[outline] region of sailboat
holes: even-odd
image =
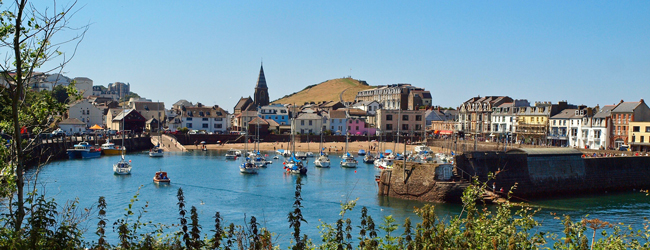
[[[158,144],[151,149],[150,148],[149,155],[151,157],[163,157],[164,153],[163,149],[160,147],[162,140],[162,134],[160,130],[160,115],[159,117],[158,123],[159,127],[158,129],[159,137]]]
[[[356,168],[358,163],[356,159],[348,152],[348,146],[349,136],[349,132],[348,134],[346,130],[346,141],[344,154],[342,157],[341,166],[347,168]],[[346,109],[346,117],[349,117],[348,112]]]
[[[246,133],[245,138],[245,149],[243,155],[244,155],[242,164],[240,166],[240,172],[246,174],[257,174],[258,167],[252,161],[247,153],[248,137],[248,133]]]
[[[307,168],[303,165],[303,161],[296,159],[296,154],[294,153],[287,159],[283,163],[285,171],[293,174],[297,174],[306,175],[307,171]],[[295,131],[295,123],[294,125],[295,120],[293,117],[291,120],[291,137],[292,151],[295,152],[295,137],[294,139]]]
[[[125,161],[125,150],[123,150],[121,156],[121,160],[113,165],[113,169],[115,174],[122,175],[129,175],[132,168],[130,159],[129,162]],[[122,117],[122,131],[125,131],[124,122],[127,114],[127,110],[123,110],[124,114]],[[122,133],[122,148],[124,148],[124,143],[125,133]]]
[[[326,154],[324,153],[323,140],[323,132],[321,127],[321,138],[319,146],[320,148],[320,153],[319,157],[315,159],[314,163],[316,167],[327,168],[331,167],[330,166],[330,160]]]

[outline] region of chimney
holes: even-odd
[[[644,103],[644,99],[640,99],[640,103]]]

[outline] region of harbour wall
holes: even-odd
[[[637,189],[650,189],[650,157],[640,156],[623,156],[615,157],[583,158],[579,155],[547,155],[531,156],[524,154],[511,154],[502,152],[486,151],[468,153],[456,156],[457,172],[463,179],[468,180],[477,175],[480,181],[488,182],[488,187],[496,186],[497,190],[503,188],[507,190],[517,185],[512,194],[519,197],[547,197],[551,195],[575,195],[589,193],[598,193],[606,191],[627,191]],[[494,179],[488,180],[489,173],[497,174]]]
[[[464,189],[468,186],[469,183],[454,179],[442,181],[438,170],[436,169],[446,165],[442,164],[428,164],[408,162],[405,170],[403,162],[395,162],[392,169],[382,170],[377,181],[378,183],[378,195],[393,197],[402,199],[415,200],[430,202],[460,202],[460,198]]]
[[[178,134],[173,135],[178,141],[180,143],[184,145],[193,145],[204,140],[207,144],[228,143],[244,143],[245,136],[241,135],[229,134]],[[390,135],[381,137],[376,136],[350,135],[349,137],[349,141],[366,141],[370,140],[383,141],[393,141],[397,138]],[[278,135],[274,134],[270,134],[266,135],[260,135],[260,142],[281,142],[288,143],[291,139],[291,135],[285,134]],[[294,135],[296,142],[320,142],[320,135]],[[323,135],[323,142],[346,142],[346,136],[335,135]],[[404,139],[414,141],[420,140],[418,136],[409,137],[401,137],[400,141],[404,142]],[[249,140],[254,140],[253,135],[249,135]]]

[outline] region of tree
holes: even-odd
[[[53,96],[59,103],[66,104],[69,102],[69,95],[67,90],[64,86],[60,85],[58,85],[53,88],[52,93]]]
[[[37,136],[41,133],[46,132],[49,126],[55,119],[53,115],[65,111],[64,104],[57,102],[50,92],[34,92],[28,89],[30,85],[34,84],[43,78],[47,72],[60,71],[74,57],[74,52],[69,57],[58,49],[64,44],[74,42],[78,45],[89,26],[84,26],[78,29],[70,29],[69,20],[74,14],[74,7],[76,3],[62,9],[56,7],[40,10],[26,0],[16,0],[0,12],[0,47],[5,51],[4,60],[0,62],[0,98],[3,103],[0,119],[0,129],[11,135],[10,148],[4,152],[2,166],[3,175],[8,184],[4,187],[11,187],[9,191],[9,213],[11,220],[3,228],[12,227],[19,238],[26,213],[24,188],[25,184],[24,170],[28,161],[40,157],[43,152],[32,152],[42,140],[30,140],[21,133],[26,131]],[[61,41],[55,40],[55,35],[65,29],[79,32],[72,37]],[[58,65],[46,70],[41,69],[45,62],[59,60]]]

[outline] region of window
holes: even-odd
[[[215,128],[221,129],[222,128],[222,124],[215,124]]]
[[[202,126],[202,128],[208,128],[209,126],[209,124],[205,123],[203,123]]]
[[[358,131],[359,130],[359,126],[356,126],[356,130]]]
[[[304,125],[304,120],[301,120],[301,125],[303,125],[304,127],[305,123]]]
[[[192,128],[192,123],[187,123],[186,126],[188,128]]]
[[[334,126],[331,126],[331,129],[334,130]]]
[[[640,136],[640,142],[643,143],[644,141],[644,136]]]
[[[408,124],[402,124],[402,130],[407,131],[409,128]]]
[[[416,115],[415,118],[416,121],[422,121],[422,116],[420,115]]]
[[[415,130],[420,131],[418,130],[422,130],[422,125],[420,124],[416,124],[415,126]]]
[[[392,115],[386,115],[386,120],[388,121],[392,121]]]
[[[199,116],[204,116],[204,114],[201,110],[199,113]]]
[[[403,121],[407,121],[410,119],[408,117],[410,116],[406,115],[402,115],[402,119]]]
[[[210,119],[208,118],[202,118],[202,121],[208,121]]]
[[[386,130],[393,130],[393,129],[392,126],[393,128],[392,124],[386,124]]]
[[[347,130],[350,131],[351,129],[350,125],[349,127],[348,125]]]
[[[633,131],[631,132],[640,132],[640,126],[633,126]]]
[[[356,124],[359,124],[359,120],[356,120]]]
[[[186,121],[192,121],[192,117],[188,117],[187,116]]]
[[[309,120],[309,126],[312,126],[312,120]]]
[[[214,118],[215,121],[223,121],[223,118]]]
[[[645,128],[645,132],[650,132],[650,126],[646,126]]]

